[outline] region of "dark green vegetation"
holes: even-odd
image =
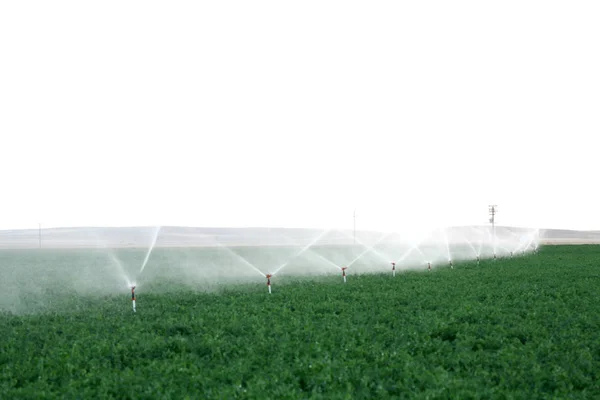
[[[264,284],[228,288],[217,294],[196,293],[184,288],[170,293],[138,292],[138,314],[132,314],[129,295],[79,298],[77,310],[23,316],[4,313],[0,317],[0,399],[33,398],[316,398],[599,398],[600,392],[600,246],[553,246],[541,248],[540,254],[481,263],[457,263],[454,270],[443,268],[428,272],[375,275],[349,276],[346,286],[338,276],[274,286],[270,297]]]

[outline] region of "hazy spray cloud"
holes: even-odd
[[[0,7],[0,109],[2,191],[0,228],[96,225],[295,226],[350,228],[355,207],[358,227],[380,229],[486,223],[488,204],[499,204],[498,222],[508,225],[588,229],[600,227],[600,221],[590,213],[599,196],[594,184],[600,84],[598,6],[596,2],[503,2],[496,5],[478,2],[304,2],[293,4],[278,2],[103,2],[94,5],[75,2],[4,2]]]

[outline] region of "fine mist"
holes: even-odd
[[[301,277],[306,278],[328,275],[341,275],[342,268],[347,268],[347,274],[390,273],[392,261],[396,264],[396,271],[424,270],[430,262],[433,268],[446,267],[455,262],[496,257],[518,256],[534,250],[539,244],[539,230],[503,227],[461,227],[440,229],[414,234],[407,232],[392,233],[340,230],[278,229],[203,229],[164,227],[154,228],[93,229],[47,232],[45,242],[46,248],[17,248],[1,250],[0,257],[3,278],[0,282],[0,309],[5,312],[20,313],[77,310],[87,306],[85,301],[116,296],[127,296],[130,286],[135,285],[138,295],[151,292],[167,292],[175,288],[186,287],[191,290],[214,291],[232,284],[265,285],[267,274],[271,274],[273,286]]]

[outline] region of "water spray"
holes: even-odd
[[[148,262],[153,249],[155,247],[160,231],[161,227],[159,226],[158,226],[155,231],[150,246],[147,251],[146,255],[141,267],[140,272],[141,273],[142,273],[145,267]]]
[[[136,310],[136,305],[135,290],[136,286],[131,286],[131,293],[132,303],[133,311],[135,314]]]
[[[431,271],[431,262],[428,262],[428,271]]]
[[[396,273],[396,264],[395,262],[391,262],[392,267],[393,277],[395,277]]]
[[[347,280],[346,275],[346,269],[349,267],[342,267],[341,270],[342,270],[342,274],[344,282],[345,284]]]
[[[268,291],[270,295],[271,293],[271,280],[270,280],[272,276],[272,274],[268,274],[266,275],[267,281]]]

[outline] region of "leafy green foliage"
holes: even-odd
[[[546,246],[536,255],[476,263],[457,263],[454,270],[443,268],[428,271],[373,275],[349,275],[347,285],[337,276],[273,285],[273,295],[268,295],[265,285],[228,286],[218,293],[200,293],[184,287],[162,292],[138,291],[138,313],[132,313],[128,292],[120,296],[76,296],[65,298],[60,293],[48,300],[72,308],[18,316],[6,312],[0,315],[0,398],[308,398],[339,399],[370,398],[592,398],[600,396],[600,266],[600,246]]]

